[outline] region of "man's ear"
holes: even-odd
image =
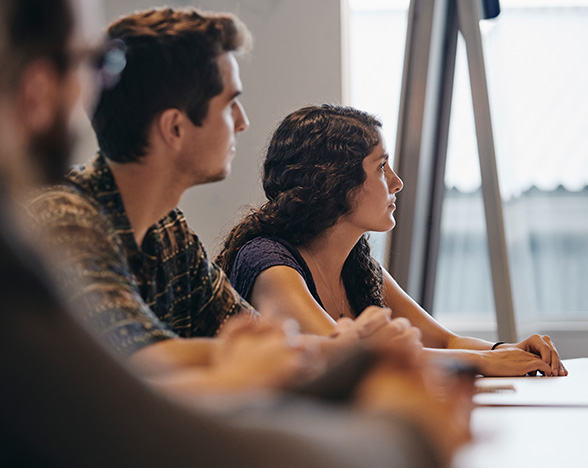
[[[158,132],[165,143],[173,149],[180,150],[185,136],[186,115],[178,109],[170,108],[160,113],[156,121],[156,125]]]
[[[59,86],[62,78],[54,66],[49,60],[39,59],[28,65],[23,71],[17,93],[18,110],[22,123],[27,131],[33,134],[41,133],[51,128],[61,105],[60,100]]]

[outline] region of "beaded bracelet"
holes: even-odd
[[[495,350],[499,345],[506,344],[506,342],[496,342],[491,348],[491,350]]]

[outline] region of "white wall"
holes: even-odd
[[[326,102],[340,103],[342,95],[341,72],[340,0],[202,0],[198,1],[167,1],[168,6],[191,5],[207,10],[229,11],[238,15],[248,26],[254,37],[254,49],[252,55],[241,60],[241,76],[244,88],[242,100],[251,122],[250,128],[239,138],[237,156],[234,161],[231,175],[227,180],[209,185],[196,187],[186,193],[181,203],[191,225],[196,231],[211,255],[216,254],[218,244],[228,229],[237,221],[240,207],[250,204],[259,204],[263,199],[259,174],[264,148],[273,129],[286,114],[304,105]],[[106,22],[131,11],[161,5],[154,0],[104,0]],[[85,143],[83,160],[87,159],[94,149],[95,142],[90,140]]]

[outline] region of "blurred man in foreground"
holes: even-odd
[[[277,397],[211,414],[193,401],[190,407],[158,397],[101,348],[68,312],[36,251],[37,240],[28,239],[27,219],[17,201],[24,191],[60,172],[58,156],[67,155],[68,121],[79,94],[78,65],[89,57],[74,39],[75,16],[66,0],[0,0],[0,300],[2,304],[0,339],[2,386],[0,461],[2,466],[140,466],[144,467],[223,466],[318,466],[327,467],[376,466],[425,467],[446,465],[455,449],[466,439],[471,385],[457,384],[453,396],[443,403],[430,398],[418,372],[412,365],[402,371],[369,358],[363,367],[374,369],[357,385],[354,400],[369,411],[346,409],[291,398]],[[398,386],[400,393],[396,399],[393,387]]]

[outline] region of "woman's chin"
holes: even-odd
[[[387,225],[374,226],[374,228],[370,229],[369,232],[380,232],[382,233],[391,231],[395,226],[396,224],[395,220],[391,220],[391,221],[386,224]]]

